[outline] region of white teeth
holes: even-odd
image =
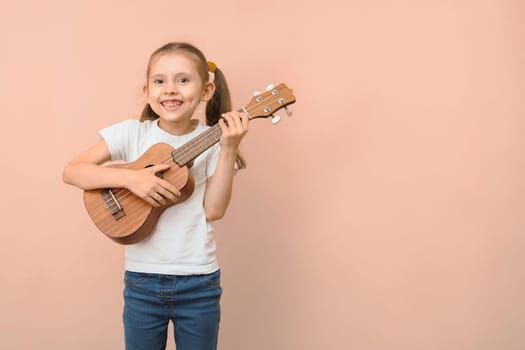
[[[160,103],[165,107],[169,108],[173,108],[181,105],[183,103],[180,101],[175,101],[172,100],[168,101],[164,101]]]

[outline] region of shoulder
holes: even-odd
[[[149,130],[154,126],[155,122],[150,120],[142,122],[138,120],[134,119],[126,119],[111,125],[101,130],[103,132],[108,133],[131,132],[139,132],[137,133],[145,132]]]
[[[114,125],[119,125],[124,128],[134,129],[141,130],[148,130],[152,128],[156,123],[158,121],[154,120],[150,120],[142,121],[134,119],[126,119]]]

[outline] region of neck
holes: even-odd
[[[184,135],[189,133],[193,131],[196,127],[198,123],[198,120],[192,119],[182,122],[167,122],[159,118],[158,126],[163,130],[171,134],[178,136]]]

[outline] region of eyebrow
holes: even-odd
[[[165,77],[169,75],[170,74],[158,73],[156,74],[150,75],[150,78],[163,77]],[[175,74],[175,76],[184,75],[191,75],[191,73],[187,72],[179,72]]]
[[[166,76],[165,74],[156,74],[154,75],[150,75],[150,78],[157,78],[162,77],[162,78]]]

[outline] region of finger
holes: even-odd
[[[241,117],[240,115],[241,120],[241,124],[244,131],[247,131],[248,129],[249,122],[249,118],[247,114],[245,113],[241,113]]]
[[[169,169],[171,166],[171,165],[167,163],[163,163],[161,164],[157,164],[146,169],[148,169],[154,173],[161,171],[165,171]]]
[[[243,120],[242,120],[244,113],[237,112],[231,117],[233,117],[236,127],[238,130],[242,130],[243,124]]]
[[[159,207],[161,204],[150,195],[146,195],[148,196],[142,198],[149,204],[154,207]]]
[[[167,182],[166,182],[162,184],[166,187],[160,187],[159,185],[159,188],[157,192],[165,198],[172,201],[176,201],[177,197],[181,195],[180,191],[174,186]]]
[[[230,128],[232,124],[225,115],[220,119],[219,120],[219,124],[221,128],[222,133],[227,135],[228,134],[230,133]]]
[[[164,190],[160,191],[159,190],[159,194],[162,198],[162,201],[159,201],[159,203],[163,204],[163,205],[168,203],[169,202],[175,202],[177,198],[177,197],[172,194],[171,192]]]
[[[228,123],[228,127],[232,133],[236,133],[240,130],[242,130],[242,125],[238,113],[237,113],[229,112],[231,113],[227,113],[226,118]]]
[[[240,130],[244,133],[248,130],[249,120],[249,118],[247,114],[245,113],[238,113],[239,123]]]
[[[221,117],[218,122],[221,127],[221,129],[226,129],[227,127],[226,120],[224,116],[224,115],[225,114],[221,115]]]

